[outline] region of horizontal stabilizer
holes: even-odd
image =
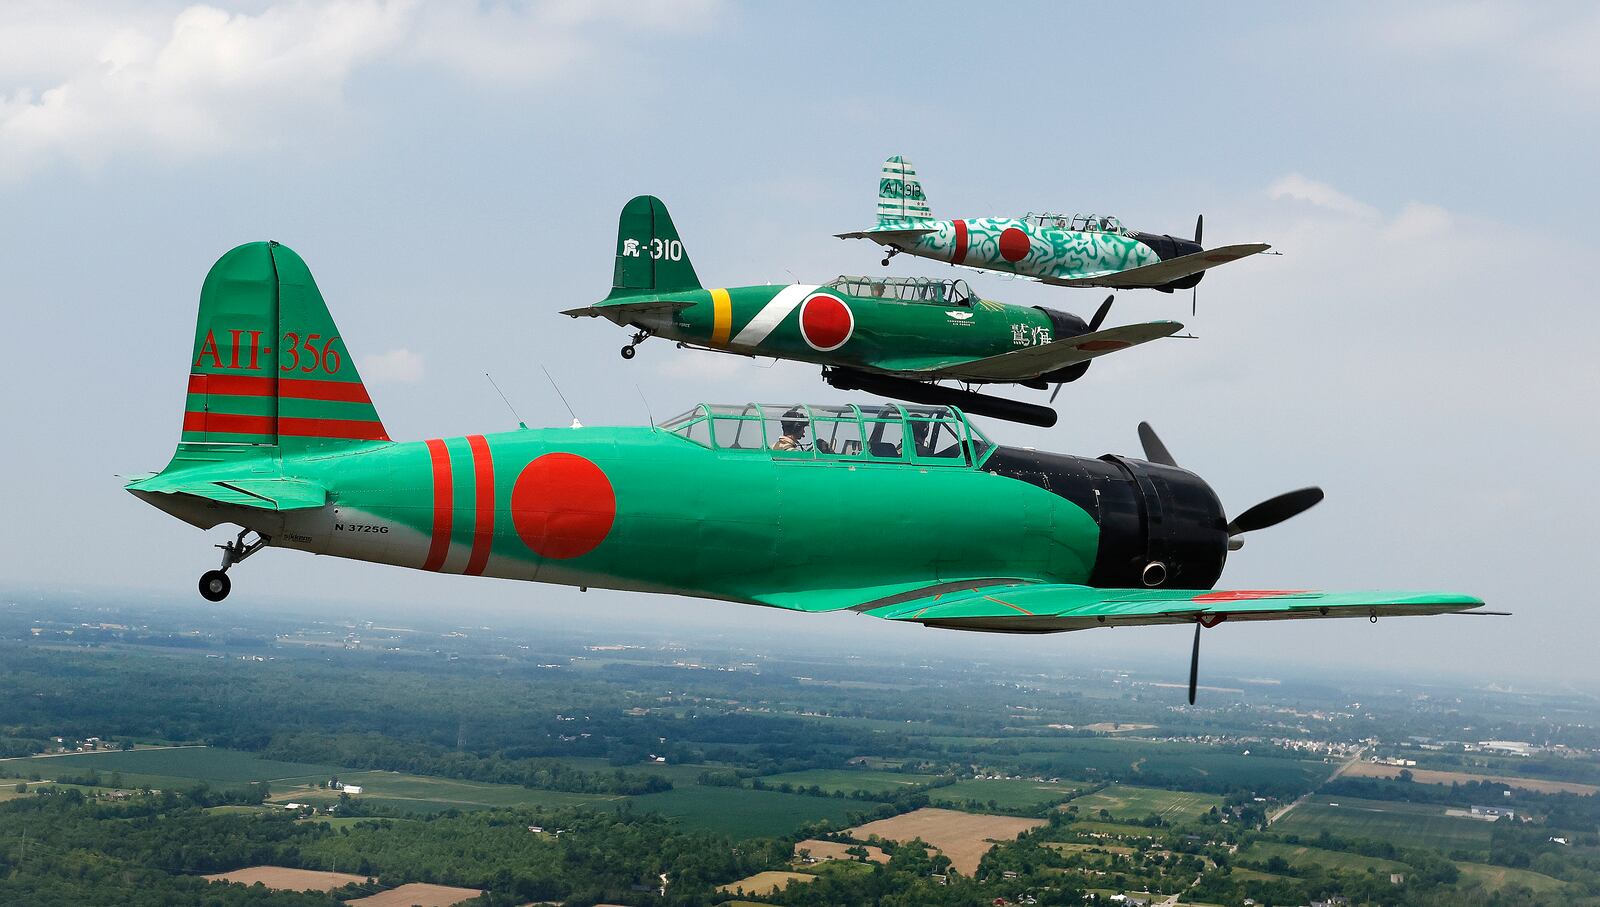
[[[1365,592],[1329,592],[1302,590],[1206,590],[1102,589],[1070,584],[1021,584],[1005,588],[980,589],[956,595],[946,594],[895,603],[865,611],[872,616],[939,627],[992,632],[1060,632],[1108,626],[1203,623],[1209,626],[1221,621],[1400,616],[1470,613],[1484,604],[1481,599],[1456,593],[1379,591]]]
[[[1021,381],[1028,380],[1117,351],[1174,334],[1183,329],[1181,322],[1157,321],[1122,326],[1070,337],[1035,346],[1021,348],[995,356],[953,364],[936,369],[934,373],[941,377],[995,381]]]
[[[1191,254],[1128,270],[1103,272],[1076,278],[1040,278],[1042,282],[1055,286],[1074,287],[1145,288],[1160,286],[1248,256],[1268,250],[1272,247],[1264,242],[1224,246]]]
[[[672,314],[690,307],[696,303],[685,301],[663,301],[658,300],[644,302],[604,303],[591,306],[565,310],[560,313],[574,318],[583,317],[604,317],[619,325],[627,325],[634,319],[643,315],[660,314]]]
[[[314,483],[295,479],[243,478],[208,481],[197,478],[184,478],[181,474],[176,476],[155,476],[133,481],[126,485],[129,491],[142,494],[185,494],[208,499],[221,503],[273,511],[284,511],[324,507],[328,501],[326,489]]]
[[[844,239],[851,238],[869,239],[884,245],[893,245],[904,242],[911,242],[922,236],[936,232],[935,228],[877,229],[835,234],[836,238]]]

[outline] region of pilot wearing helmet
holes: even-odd
[[[772,445],[773,451],[797,451],[805,449],[803,445],[808,423],[805,413],[797,407],[785,413],[781,424],[783,433]]]

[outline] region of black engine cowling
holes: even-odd
[[[1048,316],[1052,325],[1052,340],[1065,339],[1090,333],[1088,322],[1074,314],[1039,306],[1037,308]],[[1037,379],[1039,387],[1075,381],[1087,371],[1091,363],[1086,361],[1044,374]]]
[[[1114,455],[1093,459],[999,446],[982,469],[1034,484],[1074,503],[1091,516],[1100,527],[1100,540],[1090,584],[1096,587],[1210,589],[1219,579],[1227,556],[1227,521],[1219,498],[1199,476],[1182,469]]]
[[[1193,240],[1168,234],[1153,234],[1138,232],[1133,235],[1139,241],[1150,247],[1162,261],[1197,253],[1204,250],[1202,244]],[[1204,276],[1204,270],[1155,287],[1162,292],[1190,289],[1196,286]]]

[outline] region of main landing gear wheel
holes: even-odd
[[[897,247],[890,247],[881,261],[881,266],[888,267],[892,258],[900,253],[902,251]]]
[[[201,576],[198,586],[201,596],[211,602],[219,602],[225,599],[231,591],[231,582],[226,572],[234,565],[246,559],[268,545],[271,539],[257,532],[255,540],[246,543],[246,538],[253,530],[243,529],[238,534],[235,540],[227,544],[214,546],[223,551],[220,569],[208,571]]]
[[[211,570],[203,574],[199,581],[199,591],[202,597],[211,602],[220,602],[225,599],[231,590],[231,582],[226,573],[220,570]]]
[[[634,345],[630,344],[623,346],[620,350],[620,354],[623,359],[630,360],[634,358],[636,354],[636,350]]]

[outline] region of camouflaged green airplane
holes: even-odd
[[[130,479],[125,488],[137,497],[202,530],[229,523],[241,529],[198,583],[201,596],[216,603],[230,594],[229,570],[269,546],[437,572],[710,599],[805,612],[847,611],[931,627],[1002,633],[1042,633],[1157,624],[1195,625],[1189,692],[1194,700],[1200,631],[1225,622],[1481,612],[1478,598],[1447,592],[1214,591],[1228,556],[1249,533],[1281,523],[1322,500],[1316,487],[1280,494],[1231,517],[1202,478],[1180,467],[1148,426],[1139,427],[1145,457],[1077,457],[996,445],[958,409],[941,406],[699,405],[659,426],[530,429],[403,442],[392,441],[304,261],[282,244],[253,242],[225,253],[203,281],[178,449],[162,472]]]
[[[880,177],[876,225],[866,230],[837,234],[838,238],[870,239],[886,248],[885,267],[893,256],[903,253],[980,270],[997,271],[1065,287],[1151,288],[1164,292],[1195,288],[1208,269],[1268,250],[1269,243],[1245,243],[1206,249],[1202,246],[1203,216],[1197,218],[1194,239],[1129,230],[1116,217],[1092,215],[1029,214],[1021,218],[997,217],[956,220],[935,220],[913,164],[898,155],[886,159]]]
[[[685,346],[751,356],[764,356],[823,365],[823,378],[832,385],[915,402],[959,406],[971,413],[1049,427],[1058,419],[1053,408],[973,392],[978,384],[1013,383],[1038,389],[1060,386],[1081,378],[1094,358],[1174,334],[1184,327],[1176,321],[1158,321],[1101,329],[1113,301],[1108,297],[1089,322],[1071,313],[1040,307],[1016,306],[979,298],[962,280],[886,279],[842,276],[824,285],[789,284],[704,289],[664,204],[657,198],[642,195],[629,201],[620,214],[612,292],[601,302],[561,313],[573,317],[602,317],[636,332],[621,354],[631,360],[637,344],[656,334]],[[952,380],[962,387],[939,385]]]

